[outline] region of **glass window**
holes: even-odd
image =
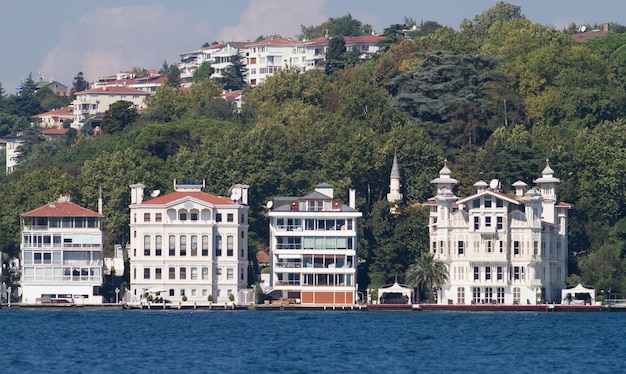
[[[216,243],[215,250],[215,256],[219,257],[220,256],[222,255],[222,239],[220,235],[217,235],[215,238]]]
[[[169,238],[169,256],[175,256],[175,237],[174,235],[170,235]]]
[[[179,212],[179,220],[182,221],[186,221],[187,219],[187,211],[183,211],[185,210]]]
[[[207,235],[203,235],[202,238],[202,256],[208,256],[209,250],[209,238]]]
[[[156,235],[155,238],[155,255],[157,256],[161,256],[162,254],[162,236],[160,235]]]
[[[186,279],[186,269],[185,267],[181,267],[179,270],[179,279]]]
[[[227,216],[227,222],[234,222],[234,217],[233,213],[228,213]]]
[[[162,222],[162,213],[155,213],[155,222]]]
[[[233,243],[234,239],[233,236],[228,236],[227,239],[227,256],[233,256]]]
[[[150,222],[150,213],[144,213],[144,222]]]
[[[180,256],[185,256],[187,255],[186,250],[187,238],[185,235],[181,235],[180,238]]]
[[[197,278],[197,269],[196,267],[192,267],[191,270],[190,279],[192,280],[196,280]]]
[[[486,209],[487,208],[491,208],[492,204],[491,198],[489,197],[485,197],[484,204]]]
[[[191,256],[197,256],[197,237],[196,235],[192,235],[191,238]]]
[[[162,269],[160,268],[155,268],[155,279],[160,279],[158,280],[162,279]]]
[[[216,213],[215,221],[218,222],[222,222],[222,214],[220,213]]]
[[[458,241],[458,254],[460,255],[464,254],[464,242],[462,241]]]
[[[168,271],[169,273],[169,279],[175,279],[175,267],[169,267]]]
[[[490,266],[486,266],[485,269],[485,280],[491,280],[491,268]]]
[[[149,235],[145,235],[144,238],[144,256],[150,256],[150,237]]]
[[[233,268],[227,268],[227,279],[233,279]]]
[[[146,279],[150,279],[150,268],[144,268],[144,277],[142,278]]]
[[[197,221],[198,219],[198,213],[197,211],[193,211],[190,213],[190,217],[191,221]]]
[[[208,277],[209,271],[208,267],[202,267],[201,271],[202,273],[202,280],[208,280]]]
[[[479,280],[479,268],[480,267],[476,266],[474,268],[474,280]]]

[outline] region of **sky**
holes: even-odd
[[[0,82],[6,94],[13,94],[23,78],[31,74],[35,80],[41,75],[45,81],[56,80],[70,88],[78,72],[83,72],[86,81],[94,81],[100,76],[108,75],[138,67],[149,69],[160,69],[165,61],[169,64],[178,62],[180,53],[197,49],[205,42],[222,41],[254,41],[258,36],[278,34],[285,37],[294,37],[301,32],[301,25],[316,26],[328,19],[341,17],[348,13],[363,23],[371,24],[377,33],[389,25],[402,22],[405,16],[419,21],[433,21],[457,29],[464,17],[470,19],[496,4],[497,0],[228,0],[156,0],[0,0]],[[613,21],[626,26],[626,1],[620,0],[593,1],[585,0],[516,0],[506,2],[520,6],[524,15],[533,22],[563,28],[571,24],[600,24]]]

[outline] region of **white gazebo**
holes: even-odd
[[[378,290],[379,302],[383,304],[382,300],[384,300],[386,295],[394,294],[394,299],[400,298],[404,298],[410,302],[412,289],[401,285],[396,282],[393,285],[379,288]]]
[[[590,299],[592,304],[595,299],[595,288],[587,288],[579,283],[576,287],[572,287],[568,288],[562,290],[562,304],[585,304],[585,300]]]

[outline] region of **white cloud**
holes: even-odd
[[[265,0],[250,0],[247,9],[243,11],[237,25],[224,27],[218,32],[218,41],[252,41],[261,35],[265,36],[279,34],[284,37],[294,37],[301,32],[301,24],[306,26],[319,24],[327,19],[323,11],[326,5],[326,0],[312,0],[308,1],[280,0],[269,1]]]
[[[100,8],[83,16],[75,22],[64,23],[59,42],[43,59],[42,66],[47,76],[70,85],[78,71],[82,71],[87,81],[93,81],[99,76],[112,74],[135,67],[160,68],[165,59],[169,63],[177,62],[181,47],[181,40],[191,44],[190,35],[202,35],[207,33],[208,26],[197,24],[194,28],[184,14],[171,11],[162,5],[109,8]]]

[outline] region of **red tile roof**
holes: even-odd
[[[30,118],[41,118],[49,116],[60,116],[73,117],[73,115],[69,107],[63,107],[58,109],[57,109],[46,112],[31,116]]]
[[[235,203],[229,198],[220,196],[216,196],[208,193],[202,192],[189,192],[175,191],[170,193],[150,199],[144,200],[142,204],[146,204],[163,205],[171,203],[188,197],[196,199],[215,205],[234,205]]]
[[[69,130],[69,128],[52,128],[44,130],[42,132],[43,135],[53,136],[58,135],[62,135],[66,134]]]
[[[260,41],[251,43],[246,45],[246,47],[251,47],[269,45],[294,45],[301,44],[303,43],[301,41],[287,38],[269,38],[271,39],[267,39]]]
[[[70,202],[62,202],[56,201],[30,211],[21,215],[21,217],[104,217],[101,214]]]
[[[76,93],[77,95],[94,94],[110,94],[112,95],[117,94],[140,95],[149,95],[149,93],[144,91],[128,87],[118,86],[107,86],[105,87],[100,87],[87,90]]]
[[[235,91],[225,92],[219,95],[225,99],[235,100],[236,99],[241,95],[241,90],[233,90]]]
[[[346,36],[345,35],[344,40],[346,44],[351,43],[376,43],[385,37],[378,35],[362,35],[360,36]]]

